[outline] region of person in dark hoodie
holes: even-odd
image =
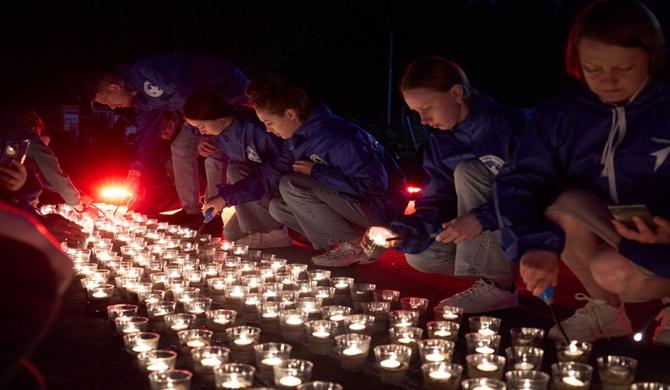
[[[408,67],[401,81],[400,90],[409,108],[419,113],[422,124],[432,127],[424,153],[423,166],[427,176],[422,191],[415,204],[416,213],[397,217],[390,225],[395,235],[403,238],[395,244],[397,250],[405,252],[408,264],[421,271],[475,279],[474,286],[444,300],[439,304],[462,307],[467,314],[509,308],[517,305],[516,272],[512,262],[502,253],[497,236],[498,225],[492,197],[493,182],[500,168],[509,158],[519,133],[524,127],[525,111],[505,107],[472,87],[466,75],[458,65],[441,57],[430,56],[417,60]]]
[[[293,172],[282,177],[279,186],[281,197],[274,198],[270,204],[270,213],[278,221],[305,235],[316,249],[327,249],[326,253],[311,258],[315,265],[331,267],[340,267],[371,262],[360,246],[362,231],[370,226],[389,223],[392,218],[403,211],[408,200],[404,192],[404,175],[394,160],[373,136],[354,124],[332,113],[325,104],[312,102],[303,89],[286,81],[267,77],[253,80],[246,91],[254,106],[257,114],[268,130],[286,141],[286,146],[294,158]]]
[[[235,206],[235,213],[224,227],[224,235],[227,240],[233,240],[239,245],[247,245],[256,249],[291,246],[292,242],[285,227],[269,214],[268,207],[271,197],[278,196],[278,186],[280,177],[291,171],[292,157],[289,153],[282,153],[282,140],[274,135],[268,133],[252,109],[244,107],[234,107],[218,94],[208,90],[202,90],[190,95],[184,106],[184,117],[187,123],[199,130],[201,134],[215,137],[219,148],[228,159],[227,177],[228,183],[218,185],[219,192],[217,196],[207,199],[203,207],[203,211],[213,208],[219,214],[224,207]]]
[[[165,162],[160,151],[161,135],[167,133],[177,133],[171,143],[171,155],[176,189],[182,204],[182,210],[169,218],[172,223],[195,227],[202,221],[197,160],[198,153],[207,157],[205,164],[208,180],[207,197],[216,195],[216,186],[221,182],[224,163],[216,152],[218,148],[205,138],[199,139],[197,131],[186,123],[182,125],[180,116],[187,97],[198,90],[205,88],[214,90],[223,96],[229,103],[243,105],[248,103],[244,92],[248,79],[242,71],[232,64],[223,60],[181,53],[169,53],[143,57],[130,64],[121,64],[117,68],[101,72],[89,82],[87,93],[92,100],[115,109],[132,107],[136,113],[138,137],[134,160],[131,165],[125,183],[134,189],[155,170],[163,170]]]
[[[670,88],[660,78],[665,62],[664,38],[658,20],[645,6],[635,0],[602,0],[591,3],[579,16],[572,27],[566,50],[566,71],[579,82],[564,93],[539,107],[533,114],[530,126],[521,142],[517,158],[503,168],[497,182],[496,195],[501,221],[504,225],[503,242],[510,257],[520,260],[520,273],[529,291],[538,296],[549,286],[556,286],[560,257],[582,283],[589,295],[575,297],[588,303],[561,323],[571,339],[588,341],[628,335],[633,331],[622,302],[652,300],[670,296],[670,202],[670,160]],[[635,227],[628,227],[614,220],[607,205],[645,204],[655,218],[650,226],[640,218],[634,218]],[[670,343],[670,327],[666,317],[656,338],[659,342]],[[556,326],[549,331],[550,338],[559,339],[560,333]]]

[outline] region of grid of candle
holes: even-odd
[[[107,315],[122,338],[127,352],[136,356],[140,367],[146,372],[152,389],[173,388],[189,389],[193,375],[213,388],[231,389],[267,385],[282,389],[342,389],[339,384],[312,379],[313,361],[291,358],[291,352],[297,343],[316,356],[330,355],[339,360],[342,370],[349,372],[363,371],[376,373],[383,384],[403,384],[410,368],[420,370],[424,389],[546,389],[550,384],[559,389],[589,389],[595,371],[589,364],[592,344],[574,341],[557,345],[557,363],[551,365],[551,375],[542,371],[544,330],[535,328],[516,328],[511,330],[511,345],[501,352],[500,319],[486,316],[468,317],[465,338],[467,355],[463,365],[452,362],[464,312],[458,307],[436,306],[424,328],[417,326],[428,315],[429,299],[418,297],[400,297],[400,291],[384,289],[346,277],[332,277],[329,270],[308,268],[306,264],[295,264],[267,253],[207,235],[197,236],[193,230],[157,221],[113,205],[98,204],[104,214],[97,216],[78,213],[66,205],[42,207],[42,213],[59,213],[84,227],[87,239],[81,243],[63,243],[62,248],[72,259],[90,310]],[[661,384],[634,384],[637,360],[622,356],[604,356],[597,359],[599,379],[604,388],[636,386],[640,389],[668,389]],[[176,367],[178,353],[188,355],[190,364],[185,367]],[[261,342],[261,334],[280,336],[283,342]]]

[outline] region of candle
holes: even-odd
[[[302,382],[303,381],[299,378],[294,376],[287,376],[280,378],[279,383],[280,385],[288,387],[295,387],[301,384]]]
[[[342,351],[343,354],[348,356],[352,356],[360,354],[364,353],[363,352],[361,349],[356,346],[350,346]]]
[[[241,389],[247,387],[247,383],[239,381],[237,378],[232,378],[228,381],[226,381],[222,383],[222,387],[226,389]]]
[[[161,361],[155,361],[147,366],[146,369],[149,371],[165,371],[169,369],[168,365]]]
[[[473,390],[493,390],[493,388],[486,385],[480,385],[482,386],[477,386],[472,389]]]
[[[609,373],[615,376],[620,377],[624,377],[628,375],[629,371],[627,368],[620,366],[613,366],[608,368]]]
[[[564,352],[565,355],[571,357],[577,357],[582,356],[584,352],[580,349],[577,346],[576,342],[572,342],[569,346],[570,347],[566,350]]]
[[[125,333],[132,333],[139,332],[140,330],[140,329],[133,325],[130,325],[123,329],[124,334]]]
[[[514,368],[517,370],[533,370],[534,366],[534,364],[526,362],[515,363]]]
[[[139,343],[131,349],[134,351],[139,353],[144,352],[146,352],[152,350],[152,348],[148,345],[143,343]]]
[[[492,330],[488,328],[482,328],[478,330],[478,333],[483,336],[491,336],[495,335],[495,331]]]
[[[348,284],[344,282],[339,282],[335,284],[335,287],[339,289],[343,289],[348,287]]]
[[[229,317],[221,315],[216,317],[213,320],[214,323],[221,325],[225,325],[231,322],[228,318]]]
[[[425,360],[431,362],[440,362],[445,360],[445,358],[443,354],[436,352],[432,352],[434,353],[426,354],[425,356]]]
[[[415,340],[410,337],[403,337],[398,339],[398,342],[405,344],[411,343]]]
[[[269,319],[272,319],[278,317],[278,313],[276,312],[267,312],[262,314],[262,317]],[[290,323],[291,319],[290,319],[286,321],[288,322],[286,323]]]
[[[452,377],[452,374],[446,371],[442,370],[436,370],[438,371],[433,371],[429,373],[430,378],[437,380],[446,380]]]
[[[266,358],[261,361],[263,365],[264,364],[270,366],[275,366],[281,363],[282,361],[282,359],[278,357],[269,357],[267,358]]]
[[[287,317],[286,323],[290,325],[301,325],[303,322],[301,318],[297,317],[289,317],[288,319]]]
[[[235,345],[244,346],[251,344],[253,341],[254,340],[246,337],[247,336],[242,336],[239,338],[234,340]]]
[[[92,295],[93,297],[98,298],[104,298],[108,297],[108,294],[103,291],[95,291]]]
[[[205,346],[206,344],[205,342],[199,339],[192,339],[187,342],[186,345],[193,348],[196,348]]]
[[[323,339],[328,338],[330,335],[330,333],[324,330],[319,330],[312,333],[312,336]]]
[[[487,361],[484,361],[477,365],[477,369],[481,371],[488,372],[493,372],[498,370],[498,366],[497,365]]]
[[[458,315],[452,312],[444,312],[443,315],[443,319],[449,320],[453,320],[458,319]]]
[[[177,320],[177,321],[171,328],[176,331],[181,330],[187,329],[188,328],[188,324],[185,321],[181,320]]]
[[[443,337],[449,337],[453,333],[445,329],[441,329],[434,332],[435,337],[436,336]]]
[[[349,325],[349,329],[351,330],[358,331],[363,330],[367,327],[363,324],[361,323],[353,323]]]
[[[391,369],[400,367],[402,365],[401,364],[398,360],[393,358],[389,358],[389,359],[382,360],[379,365],[385,368],[391,368]]]
[[[214,356],[210,356],[210,357],[203,358],[200,362],[202,366],[209,367],[214,367],[218,366],[222,364],[222,360]]]
[[[574,376],[570,375],[571,376],[563,377],[562,380],[563,382],[567,384],[567,385],[580,387],[585,386],[585,382],[579,379]]]
[[[338,322],[344,320],[344,315],[340,314],[335,314],[330,317],[330,320]]]
[[[478,347],[474,350],[478,353],[485,354],[491,354],[495,352],[496,351],[492,348],[487,346],[481,346],[479,347]]]

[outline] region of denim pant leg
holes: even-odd
[[[282,216],[279,210],[275,210],[281,203],[273,201],[275,205],[271,210],[277,219],[289,226],[297,222],[300,227],[300,231],[306,236],[315,248],[327,248],[339,242],[351,240],[361,235],[358,230],[366,228],[375,224],[374,220],[366,214],[361,204],[344,198],[338,191],[327,186],[310,176],[299,174],[288,174],[281,179],[279,188],[284,203],[292,215],[294,220]]]
[[[171,149],[175,186],[183,208],[188,214],[200,214],[202,206],[199,197],[199,181],[197,145],[198,141],[198,133],[189,125],[185,122],[177,136],[172,142]]]
[[[252,233],[262,232],[263,233],[282,228],[284,226],[272,217],[268,210],[269,198],[265,198],[260,200],[246,203],[234,206],[235,210],[235,214],[224,227],[224,234],[227,240],[235,240]],[[247,171],[244,169],[245,163],[229,162],[227,170],[228,183],[232,184],[246,177]]]
[[[505,256],[500,246],[498,231],[483,231],[479,236],[459,244],[456,247],[455,276],[484,276],[490,279],[498,281],[512,282],[516,279],[512,266],[511,260]],[[454,173],[455,188],[458,195],[458,216],[466,214],[471,210],[492,199],[492,188],[496,176],[478,159],[464,161],[458,164]]]
[[[447,244],[435,241],[427,248],[424,251],[417,254],[405,254],[407,263],[418,271],[429,273],[435,273],[450,276],[454,276],[456,251],[456,245],[452,243]]]
[[[205,199],[209,199],[218,196],[218,185],[226,181],[226,174],[227,167],[225,166],[227,161],[221,150],[218,150],[206,158],[204,163],[207,183]]]

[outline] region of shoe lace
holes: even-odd
[[[576,310],[574,314],[563,322],[566,323],[570,323],[575,322],[579,324],[585,324],[584,320],[591,322],[595,320],[596,323],[600,330],[600,331],[604,333],[604,329],[607,329],[602,324],[600,316],[596,313],[597,307],[595,300],[587,295],[583,293],[576,293],[574,297],[576,301],[587,301],[586,305]]]

